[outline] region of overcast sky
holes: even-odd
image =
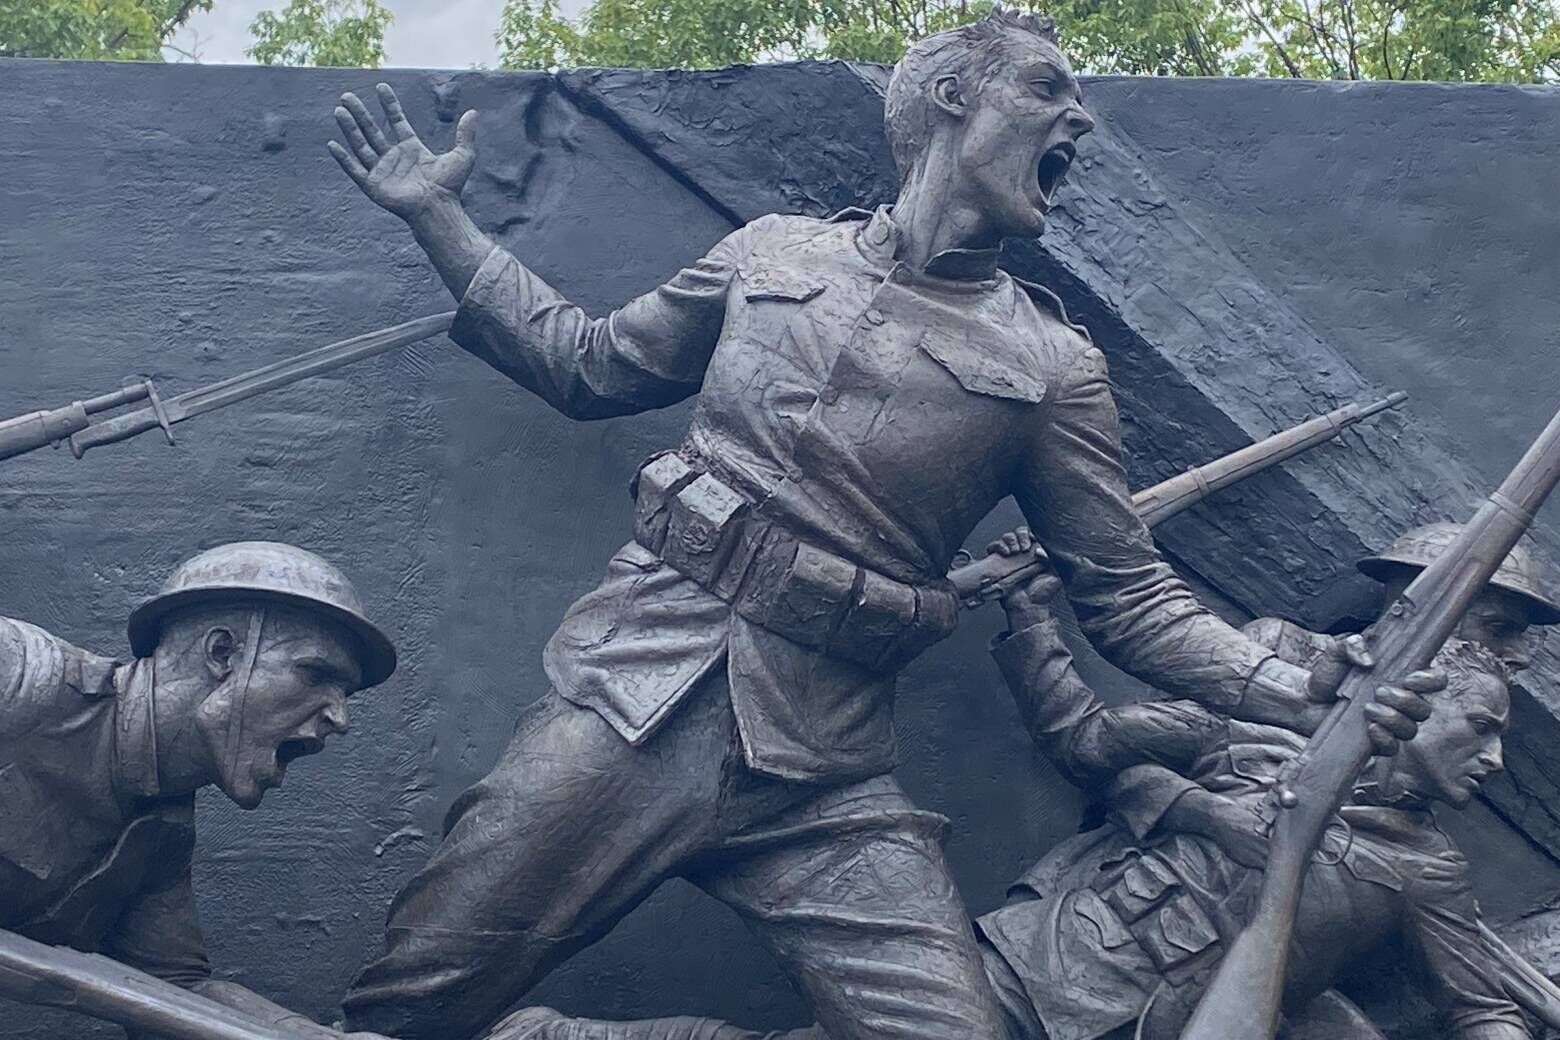
[[[494,37],[503,0],[380,0],[394,14],[394,21],[386,33],[387,66],[467,69],[476,65],[496,66],[497,56]],[[203,63],[250,63],[244,52],[251,42],[248,27],[259,11],[284,9],[288,0],[216,0],[212,11],[195,14],[173,43],[186,50],[196,50]],[[572,13],[582,6],[581,0],[567,0],[559,6]]]

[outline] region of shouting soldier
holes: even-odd
[[[255,809],[295,759],[320,751],[327,737],[347,730],[347,695],[388,679],[397,661],[392,643],[366,616],[351,584],[337,568],[310,552],[274,542],[243,542],[219,546],[187,560],[129,620],[129,640],[136,659],[125,663],[92,654],[25,622],[0,618],[0,926],[43,942],[97,951],[303,1036],[337,1036],[237,984],[211,979],[191,883],[195,791],[214,784],[244,809]]]
[[[346,143],[330,143],[338,163],[372,200],[405,220],[460,305],[451,338],[565,414],[587,420],[640,412],[698,397],[687,439],[640,469],[633,539],[614,557],[600,586],[572,606],[544,653],[551,689],[525,712],[500,763],[452,806],[442,847],[392,904],[385,953],[362,972],[344,1001],[349,1023],[414,1040],[472,1036],[563,960],[601,937],[666,879],[683,876],[735,909],[799,986],[834,1040],[998,1037],[1003,1029],[966,913],[943,858],[944,817],[915,809],[894,779],[893,686],[900,667],[954,628],[958,602],[944,575],[961,542],[1002,497],[1014,495],[1055,563],[1087,633],[1108,659],[1155,684],[1249,718],[1293,722],[1317,708],[1308,673],[1242,636],[1203,608],[1163,562],[1129,500],[1105,360],[1047,290],[1017,283],[996,265],[1003,237],[1039,235],[1091,118],[1049,22],[997,9],[977,23],[922,40],[899,62],[887,92],[886,129],[903,182],[895,205],[827,220],[769,215],[735,231],[666,284],[598,320],[587,316],[476,227],[459,202],[475,160],[475,113],[461,116],[453,151],[435,156],[420,141],[389,87],[378,88],[390,133],[349,93],[335,113]],[[1409,735],[1427,706],[1412,696],[1377,713],[1378,739]]]

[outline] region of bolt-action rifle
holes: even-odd
[[[1133,495],[1133,504],[1149,528],[1182,511],[1216,491],[1234,484],[1338,436],[1343,430],[1385,410],[1398,407],[1408,396],[1400,391],[1367,405],[1351,404],[1332,411],[1153,486]],[[992,554],[954,568],[948,575],[965,606],[975,607],[1031,580],[1047,563],[1037,546],[1034,555],[1003,556]]]
[[[23,1003],[60,1007],[172,1040],[303,1040],[306,1034],[259,1021],[217,1002],[98,954],[88,954],[66,947],[49,946],[5,930],[0,930],[0,996]]]
[[[160,427],[170,445],[174,442],[171,427],[184,420],[448,331],[455,312],[432,315],[334,343],[165,400],[160,397],[151,379],[138,380],[116,391],[54,409],[26,414],[0,423],[0,461],[64,440],[79,460],[88,448],[123,440]],[[94,423],[91,416],[139,401],[149,402],[144,408]]]
[[[1558,412],[1500,486],[1481,506],[1456,540],[1414,579],[1374,626],[1370,650],[1376,665],[1370,670],[1353,668],[1339,687],[1337,705],[1280,777],[1266,807],[1271,824],[1268,859],[1252,918],[1229,948],[1181,1036],[1181,1040],[1272,1040],[1279,1017],[1291,937],[1306,871],[1328,822],[1348,797],[1371,754],[1365,711],[1379,682],[1425,668],[1455,630],[1470,604],[1532,523],[1534,515],[1560,481],[1560,416]]]

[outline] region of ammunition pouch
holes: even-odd
[[[1174,986],[1182,985],[1201,969],[1222,941],[1215,922],[1167,863],[1152,851],[1131,850],[1115,863],[1108,865],[1092,887],[1148,956],[1159,973]]]
[[[910,586],[799,540],[759,514],[737,490],[673,451],[652,457],[635,477],[635,540],[672,567],[730,605],[743,618],[798,645],[874,669],[895,670],[954,631],[959,603],[950,583]]]

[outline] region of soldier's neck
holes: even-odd
[[[996,248],[1001,238],[990,227],[986,216],[966,198],[963,184],[958,178],[947,176],[948,166],[940,161],[935,144],[928,157],[907,179],[893,208],[893,218],[900,237],[896,258],[918,270],[925,270],[933,258],[950,250]]]
[[[159,666],[154,687],[154,726],[156,734],[157,768],[160,793],[168,797],[181,796],[218,781],[219,775],[208,744],[196,723],[197,709],[211,692],[211,679],[204,675],[192,676],[184,674],[174,665],[167,668]]]

